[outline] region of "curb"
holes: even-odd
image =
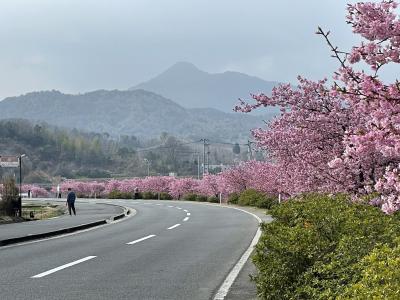
[[[21,237],[5,239],[6,240],[0,240],[0,247],[1,247],[13,244],[25,242],[42,239],[61,235],[75,232],[95,227],[107,224],[121,219],[131,214],[131,210],[125,207],[119,206],[124,208],[124,212],[118,215],[110,217],[110,218],[98,221],[80,225],[43,233],[29,235]]]

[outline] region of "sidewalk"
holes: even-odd
[[[0,225],[0,246],[8,245],[9,244],[47,237],[70,232],[95,226],[105,224],[107,220],[124,214],[124,208],[120,206],[103,204],[89,203],[78,201],[76,203],[77,216],[66,214],[53,219],[4,224]],[[54,203],[51,199],[43,201]],[[65,205],[65,200],[59,203],[61,205]],[[36,200],[39,202],[42,200]]]

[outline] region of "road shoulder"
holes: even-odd
[[[251,281],[250,275],[255,275],[257,270],[252,261],[251,257],[247,261],[240,272],[238,276],[232,285],[225,299],[228,300],[257,300],[257,292],[255,283]],[[229,207],[234,207],[240,209],[245,210],[256,215],[264,222],[272,222],[272,217],[266,214],[266,210],[250,207],[245,207],[233,205],[226,205]]]

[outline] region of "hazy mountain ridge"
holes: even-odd
[[[229,71],[222,73],[208,73],[199,69],[191,63],[185,62],[179,62],[172,66],[162,73],[154,78],[130,88],[132,90],[139,88],[156,93],[168,98],[172,99],[181,106],[189,108],[214,108],[226,112],[231,112],[236,103],[239,98],[249,99],[251,94],[264,93],[269,94],[274,86],[280,85],[278,82],[266,81],[257,77],[247,75],[242,73]],[[276,110],[270,110],[271,113]]]
[[[134,90],[124,91],[114,90],[110,91],[100,90],[92,92],[75,95],[66,94],[56,91],[35,92],[16,97],[9,97],[0,102],[0,119],[21,118],[36,121],[45,121],[50,124],[70,128],[76,128],[94,132],[107,132],[113,135],[124,134],[147,138],[159,136],[163,131],[184,138],[197,139],[202,137],[233,141],[246,139],[249,135],[249,130],[263,125],[261,117],[251,116],[238,113],[225,113],[212,109],[187,109],[168,99],[154,93],[143,90]]]

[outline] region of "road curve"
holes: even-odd
[[[202,204],[174,201],[113,200],[112,202],[136,209],[136,215],[120,222],[94,230],[60,238],[19,246],[0,248],[0,299],[175,299],[212,299],[219,287],[235,264],[248,247],[258,227],[258,221],[250,215],[237,210]],[[112,201],[102,201],[108,204]]]

